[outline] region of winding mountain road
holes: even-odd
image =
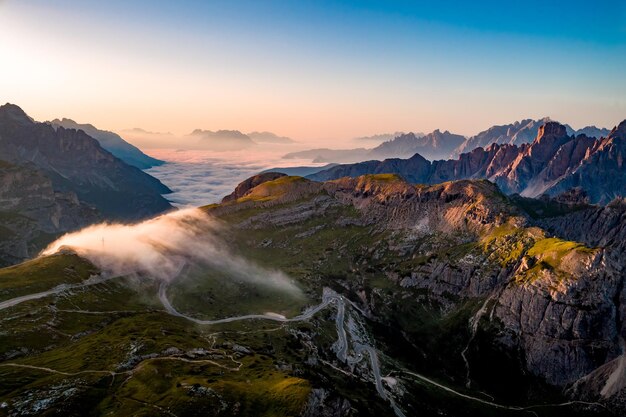
[[[289,318],[274,313],[242,315],[212,320],[203,320],[183,314],[174,308],[167,297],[167,283],[162,283],[159,288],[158,296],[167,313],[193,322],[200,325],[210,325],[228,323],[246,320],[267,320],[284,323],[303,321],[310,319],[319,312],[330,306],[334,306],[338,312],[335,320],[338,339],[336,343],[336,355],[339,360],[349,365],[353,365],[361,361],[366,353],[369,357],[370,367],[372,371],[377,392],[381,398],[389,402],[395,414],[399,417],[404,417],[403,413],[388,394],[383,385],[378,354],[375,348],[371,346],[355,342],[353,346],[354,356],[348,356],[349,345],[345,324],[346,299],[329,288],[324,289],[321,303],[305,310],[302,314]],[[420,374],[404,370],[398,371],[412,376],[454,395],[500,409],[528,412],[534,408],[543,407],[559,407],[577,404],[604,406],[596,402],[573,401],[555,404],[545,404],[522,407],[518,406],[511,406],[500,404],[457,391]],[[105,282],[115,277],[94,276],[79,284],[61,284],[49,290],[13,298],[0,302],[0,311],[20,304],[27,301],[38,299],[66,291],[90,286]],[[119,373],[109,371],[94,371],[90,370],[73,373],[67,373],[48,368],[9,363],[0,365],[36,369],[71,376],[87,373],[100,373],[114,375]],[[605,390],[613,388],[619,378],[614,376],[622,372],[626,365],[626,360],[622,356],[616,369],[607,382]],[[364,313],[357,309],[361,315]]]
[[[324,309],[334,301],[341,297],[336,295],[325,292],[322,302],[318,305],[308,309],[303,313],[290,319],[274,313],[258,314],[251,314],[231,317],[213,320],[203,320],[181,313],[172,306],[166,294],[167,284],[163,282],[159,288],[159,298],[167,312],[174,316],[180,317],[201,325],[210,325],[227,323],[246,320],[270,320],[284,323],[291,322],[295,322],[307,320],[311,318],[320,311]]]
[[[344,363],[355,364],[361,361],[365,353],[368,354],[377,392],[381,398],[390,402],[395,414],[399,417],[405,417],[402,412],[388,396],[383,386],[378,357],[376,350],[371,346],[358,343],[354,344],[355,357],[348,357],[349,346],[345,324],[345,308],[346,302],[345,298],[328,288],[324,288],[321,303],[308,309],[303,313],[290,319],[273,313],[244,315],[212,320],[201,320],[181,313],[173,307],[167,296],[167,283],[162,283],[159,288],[159,298],[167,312],[174,316],[180,317],[201,325],[221,324],[245,320],[270,320],[284,323],[308,320],[322,310],[332,305],[336,307],[337,313],[335,321],[338,339],[336,343],[336,354],[338,359]]]
[[[61,293],[66,291],[90,286],[102,283],[114,278],[114,276],[105,277],[101,276],[94,276],[78,284],[61,284],[51,289],[44,291],[14,298],[0,302],[0,310],[12,307],[27,301],[33,300]]]

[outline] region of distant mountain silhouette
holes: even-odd
[[[82,130],[90,136],[97,140],[103,148],[107,150],[120,159],[128,164],[141,169],[146,169],[155,166],[162,165],[164,162],[146,155],[136,147],[130,144],[117,134],[109,131],[100,130],[90,124],[80,124],[71,119],[65,118],[61,119],[55,119],[49,122],[55,127],[61,126],[67,129],[71,129]]]
[[[438,129],[426,135],[420,136],[413,133],[404,134],[381,144],[370,151],[368,156],[372,158],[404,157],[419,153],[427,159],[432,160],[447,158],[459,145],[465,141],[465,136],[454,134],[447,131],[442,132]]]
[[[368,136],[363,136],[354,138],[355,141],[372,142],[380,143],[392,140],[397,137],[406,134],[399,131],[394,133],[387,133],[379,134]],[[425,134],[421,132],[417,133],[416,131],[415,136],[424,136]]]
[[[279,136],[274,133],[265,131],[261,132],[254,131],[254,132],[247,133],[247,136],[257,143],[268,143],[285,144],[289,144],[296,142],[289,137]]]
[[[232,151],[241,150],[263,144],[290,144],[295,142],[289,138],[279,136],[271,132],[253,132],[246,134],[238,130],[220,130],[216,131],[197,129],[187,136],[198,139],[189,145],[192,147],[217,151]]]
[[[363,148],[335,150],[331,149],[314,149],[286,154],[283,158],[290,159],[310,159],[316,163],[347,163],[375,159],[380,159],[392,157],[408,157],[418,152],[428,159],[434,160],[448,157],[458,146],[465,141],[465,137],[445,131],[436,130],[428,134],[414,133],[402,134],[375,147],[370,149]]]

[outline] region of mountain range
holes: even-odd
[[[230,151],[237,151],[265,145],[289,145],[297,143],[290,138],[265,131],[256,131],[245,133],[238,130],[220,130],[216,131],[197,129],[186,135],[179,135],[169,132],[153,132],[138,128],[133,128],[120,131],[128,140],[143,149],[161,149],[168,148],[189,150]]]
[[[199,147],[219,151],[241,150],[255,145],[255,142],[248,136],[237,130],[221,130],[215,131],[196,129],[189,136],[195,139],[195,143]]]
[[[462,136],[450,133],[449,131],[442,132],[438,129],[428,134],[419,136],[413,133],[402,134],[371,149],[363,148],[335,150],[331,149],[313,149],[285,154],[284,159],[310,159],[315,163],[347,163],[371,159],[393,157],[407,157],[419,152],[429,159],[435,159],[447,157],[466,139]]]
[[[395,157],[405,155],[411,156],[416,153],[420,153],[429,160],[435,160],[448,157],[458,146],[465,141],[465,137],[446,131],[442,132],[438,129],[426,135],[420,136],[410,133],[399,136],[390,141],[385,142],[373,149],[368,156],[375,158],[382,158]]]
[[[399,131],[394,133],[389,133],[377,134],[369,136],[363,136],[354,138],[354,141],[361,142],[359,141],[368,142],[375,142],[380,143],[392,140],[397,137],[406,134]],[[414,134],[419,137],[423,136],[426,134],[419,132]]]
[[[259,132],[255,131],[246,134],[253,140],[258,143],[265,143],[286,144],[290,144],[295,142],[294,140],[288,137],[276,135],[275,133],[265,131]]]
[[[362,148],[352,149],[314,149],[290,153],[283,157],[288,159],[299,158],[306,158],[318,163],[353,163],[376,159],[393,158],[406,158],[418,153],[427,159],[431,161],[458,157],[461,153],[468,152],[478,147],[486,147],[493,143],[519,145],[533,141],[537,134],[540,126],[552,120],[546,117],[538,120],[528,119],[505,125],[497,125],[468,138],[445,131],[436,130],[428,134],[418,133],[398,133],[393,136],[388,135],[380,135],[371,137],[377,139],[382,137],[389,136],[387,140],[375,148],[369,149]],[[577,130],[572,129],[569,125],[564,125],[569,135],[584,135],[597,138],[604,137],[610,133],[608,129],[590,126]],[[364,140],[369,138],[360,138]]]
[[[398,174],[413,183],[433,184],[454,180],[474,178],[484,178],[496,183],[505,193],[533,197],[545,194],[556,195],[574,188],[579,188],[585,192],[591,202],[605,204],[617,197],[626,196],[626,178],[622,160],[626,150],[626,120],[610,131],[606,137],[591,138],[583,134],[569,136],[567,127],[556,122],[547,122],[538,128],[537,137],[530,143],[523,142],[519,145],[506,143],[492,143],[485,148],[479,147],[461,155],[456,159],[429,161],[418,153],[408,159],[389,159],[381,161],[370,161],[353,164],[341,165],[310,175],[311,180],[325,181],[348,176],[354,177],[366,174],[391,173]]]
[[[261,144],[290,144],[295,143],[291,138],[279,136],[271,132],[253,132],[246,134],[238,130],[220,130],[216,131],[196,129],[188,136],[196,140],[190,146],[205,149],[219,151],[232,151],[241,150]]]
[[[496,125],[469,138],[465,142],[459,146],[451,156],[455,157],[465,152],[468,152],[478,147],[486,148],[493,143],[500,144],[508,144],[519,145],[532,142],[536,137],[541,126],[548,122],[552,121],[548,116],[538,120],[528,119],[505,125]],[[605,137],[610,133],[609,129],[589,126],[575,131],[570,125],[565,124],[566,131],[568,135],[583,135],[596,138]]]

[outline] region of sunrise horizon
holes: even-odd
[[[626,33],[623,3],[602,2],[597,5],[563,8],[525,2],[499,7],[489,2],[475,8],[452,2],[449,8],[404,2],[387,6],[379,2],[244,2],[236,6],[221,7],[208,3],[187,0],[177,7],[163,3],[151,8],[145,1],[108,2],[106,8],[94,2],[4,1],[0,3],[0,25],[7,41],[0,45],[2,56],[11,56],[3,70],[6,75],[0,82],[0,101],[21,105],[34,118],[41,121],[64,117],[116,132],[134,128],[185,135],[196,129],[216,130],[269,131],[306,142],[337,143],[357,137],[396,132],[447,130],[469,137],[495,124],[548,117],[579,128],[591,125],[612,128],[626,112],[626,79],[621,75],[626,64]]]

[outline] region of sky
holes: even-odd
[[[447,130],[469,136],[492,125],[548,116],[578,128],[592,124],[610,128],[626,117],[626,1],[606,1],[394,1],[258,0],[254,1],[66,0],[0,0],[0,101],[16,103],[37,120],[67,117],[113,131],[137,127],[152,131],[187,133],[197,128],[270,131],[301,140],[337,145],[344,139],[387,132]]]

